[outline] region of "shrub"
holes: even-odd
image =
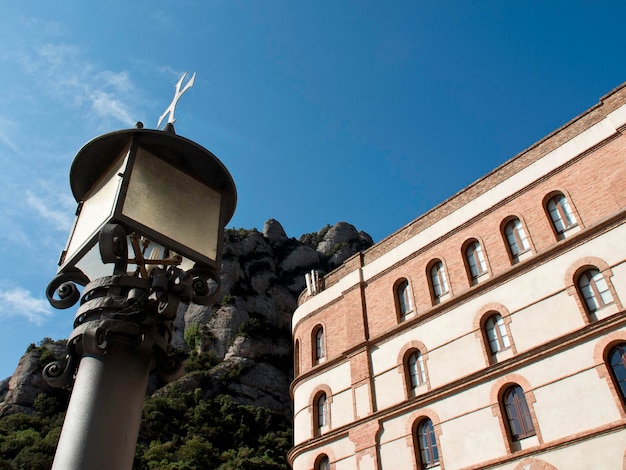
[[[192,323],[194,324],[187,325],[184,331],[184,340],[188,347],[195,351],[200,344],[202,337],[202,329],[200,325],[196,323]]]

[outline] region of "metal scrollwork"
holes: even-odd
[[[71,383],[78,361],[77,356],[68,353],[65,358],[65,362],[58,361],[47,364],[44,368],[42,374],[44,379],[51,387],[60,388],[67,386]]]
[[[44,378],[51,386],[62,387],[70,384],[78,363],[84,355],[97,356],[105,356],[110,348],[115,344],[131,345],[155,358],[157,371],[166,380],[178,377],[182,372],[180,360],[175,356],[169,355],[174,321],[177,313],[181,295],[184,299],[190,296],[192,278],[179,268],[171,267],[166,268],[158,267],[154,268],[149,279],[128,275],[116,275],[99,278],[89,283],[85,286],[80,306],[77,310],[73,331],[68,342],[68,359],[65,367],[57,362],[47,365],[43,374]]]
[[[49,283],[46,289],[46,296],[50,304],[57,309],[66,309],[71,307],[77,303],[80,298],[80,293],[76,285],[86,286],[89,282],[89,278],[83,272],[76,268],[59,274]],[[55,292],[58,296],[58,299],[54,298]]]
[[[187,271],[187,274],[192,277],[192,288],[194,294],[192,300],[195,303],[201,305],[209,305],[215,302],[219,296],[221,291],[221,279],[218,272],[209,266],[197,266]],[[214,286],[210,286],[208,282],[210,280]]]
[[[159,367],[157,371],[158,374],[161,379],[166,382],[170,382],[175,380],[181,377],[184,373],[184,369],[183,364],[181,358],[175,355],[171,354],[164,359],[159,362]]]
[[[101,258],[104,263],[114,263],[114,274],[125,274],[128,266],[128,243],[126,237],[126,230],[119,224],[107,224],[100,230],[99,237],[99,247]]]
[[[221,282],[218,270],[213,267],[198,264],[188,271],[180,269],[181,256],[165,251],[161,258],[144,259],[144,245],[151,243],[133,234],[128,235],[121,224],[107,224],[100,230],[99,249],[103,263],[115,263],[114,275],[91,280],[77,268],[67,269],[55,277],[45,292],[49,301],[55,308],[68,308],[81,301],[76,313],[73,331],[68,342],[66,361],[53,362],[45,367],[43,377],[51,386],[60,387],[70,385],[82,357],[86,355],[103,357],[117,344],[134,347],[139,351],[151,355],[157,372],[163,380],[172,381],[183,373],[182,360],[171,352],[170,342],[173,334],[173,326],[180,304],[192,302],[202,305],[211,305],[220,294]],[[128,265],[134,262],[138,268],[134,274],[128,273]],[[84,286],[82,298],[76,284]],[[129,259],[130,248],[135,254]]]

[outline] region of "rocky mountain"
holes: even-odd
[[[304,235],[297,239],[288,237],[280,223],[270,218],[265,224],[262,231],[242,229],[226,229],[223,258],[221,299],[210,307],[195,305],[181,306],[177,316],[172,344],[185,357],[186,375],[170,384],[159,383],[156,377],[151,379],[149,394],[157,399],[175,393],[197,403],[228,395],[238,405],[268,410],[290,424],[293,412],[288,388],[293,377],[291,317],[297,305],[298,297],[306,287],[305,274],[314,269],[326,274],[349,257],[374,243],[369,235],[344,222],[325,227],[318,232]],[[36,414],[44,398],[53,398],[61,408],[68,398],[69,391],[51,389],[41,378],[41,367],[64,354],[65,342],[46,339],[39,346],[31,345],[8,382],[0,382],[0,457],[9,463],[12,453],[3,455],[2,420],[16,414]]]

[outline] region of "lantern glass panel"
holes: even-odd
[[[74,228],[69,240],[65,259],[70,259],[76,252],[95,238],[102,226],[109,221],[113,214],[122,182],[122,174],[128,158],[128,150],[125,150],[98,182],[93,187],[85,197],[80,212],[75,222]]]
[[[167,259],[172,257],[176,254],[180,257],[180,262],[176,265],[183,270],[191,270],[194,266],[194,261],[191,260],[171,251],[162,245],[146,239],[142,237],[139,244],[142,250],[140,255],[147,261],[146,265],[148,269],[157,265],[165,266],[165,264],[158,263],[154,264],[150,261]],[[136,260],[137,254],[135,252],[129,236],[128,238],[128,251],[129,255],[128,260],[128,271],[131,275],[137,268]]]
[[[221,194],[157,157],[141,147],[138,147],[122,211],[123,215],[168,238],[212,260],[216,260],[220,225]]]
[[[96,243],[77,261],[75,266],[79,269],[91,280],[113,275],[115,265],[111,263],[104,264],[101,259],[99,245]],[[148,259],[161,259],[165,253],[165,248],[161,245],[150,242],[146,250],[142,255]],[[133,275],[137,270],[137,265],[134,261],[136,255],[129,237],[127,237],[128,253],[128,262],[127,273]],[[191,270],[194,266],[194,262],[188,258],[182,257],[181,261],[177,266],[184,270]],[[150,264],[145,267],[149,270],[156,265]],[[156,258],[150,255],[156,255]]]
[[[75,266],[85,274],[92,281],[99,278],[113,275],[114,268],[114,264],[110,263],[108,264],[104,264],[101,259],[98,243],[96,243],[81,257],[77,261]]]

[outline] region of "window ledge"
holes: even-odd
[[[424,382],[411,389],[411,395],[412,397],[416,397],[425,392],[428,391],[427,386],[426,388],[427,383],[425,382]]]
[[[575,224],[567,228],[562,232],[560,232],[558,238],[561,240],[567,238],[581,230],[581,228],[579,224]]]
[[[327,423],[326,425],[320,427],[316,429],[315,437],[318,437],[323,435],[329,431],[330,431],[330,427]]]
[[[524,450],[539,445],[539,441],[537,435],[533,435],[511,442],[511,449],[514,451]]]
[[[618,305],[614,302],[595,310],[594,312],[590,314],[590,318],[594,320],[600,320],[608,317],[618,312],[619,310]]]
[[[472,278],[472,284],[475,285],[484,281],[488,279],[489,277],[489,273],[490,272],[486,271],[477,276]]]
[[[528,249],[524,251],[517,254],[518,255],[513,256],[513,264],[515,264],[527,259],[531,257],[533,253],[531,249]]]
[[[415,317],[416,315],[416,314],[415,310],[412,310],[403,315],[402,315],[400,320],[401,322],[409,320]]]
[[[514,354],[512,349],[510,346],[505,349],[503,349],[494,354],[492,354],[492,363],[500,362],[507,359],[511,358]]]
[[[435,305],[439,304],[444,301],[449,299],[451,296],[450,291],[448,291],[437,297],[435,297],[434,302]]]

